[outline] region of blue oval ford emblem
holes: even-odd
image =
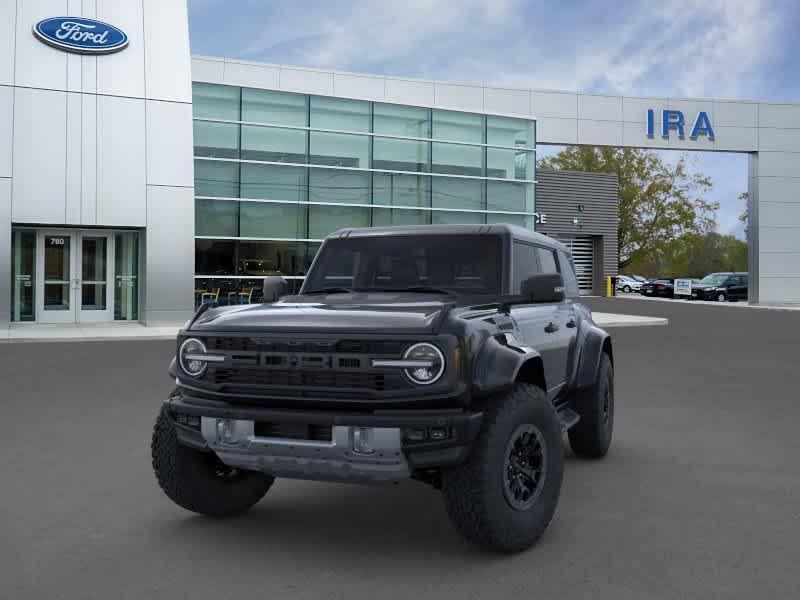
[[[56,48],[66,51],[87,54],[106,54],[116,52],[128,46],[128,37],[122,30],[109,24],[97,20],[77,17],[51,17],[38,22],[33,28],[34,35],[43,42]]]

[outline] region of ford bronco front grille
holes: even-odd
[[[279,340],[269,337],[247,336],[237,337],[212,337],[207,340],[207,346],[209,350],[233,351],[284,352],[331,353],[356,354],[382,354],[392,355],[401,353],[408,343],[400,341],[345,340],[331,341],[309,341]]]
[[[329,371],[296,371],[249,369],[216,369],[213,374],[215,384],[270,385],[284,387],[305,386],[343,388],[364,388],[379,391],[383,390],[385,378],[383,374],[351,373],[341,373]]]
[[[221,391],[233,394],[284,397],[348,398],[353,399],[374,397],[377,393],[407,389],[411,386],[398,369],[377,369],[371,366],[374,358],[400,358],[408,342],[398,341],[330,340],[291,340],[252,336],[214,337],[204,339],[208,353],[225,355],[224,362],[210,363],[203,381],[215,386]]]

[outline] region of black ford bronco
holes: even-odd
[[[326,238],[298,294],[288,297],[282,278],[265,280],[265,304],[222,307],[203,305],[177,336],[177,355],[168,369],[178,386],[161,408],[152,437],[152,462],[159,484],[170,499],[188,510],[216,517],[243,512],[262,499],[277,477],[354,482],[394,482],[412,477],[441,489],[451,521],[466,538],[487,547],[510,553],[528,548],[544,532],[556,509],[564,468],[563,431],[576,455],[601,458],[609,449],[613,424],[613,357],[610,336],[594,324],[589,310],[579,302],[577,281],[567,247],[549,238],[511,225],[446,225],[341,230]]]

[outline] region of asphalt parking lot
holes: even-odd
[[[347,598],[609,598],[630,600],[693,598],[800,598],[800,435],[800,395],[797,390],[800,313],[613,299],[588,301],[594,310],[669,317],[670,326],[614,329],[617,375],[617,416],[614,446],[606,460],[588,463],[569,456],[559,509],[552,525],[538,545],[524,554],[506,558],[475,550],[460,539],[450,526],[437,491],[413,481],[389,488],[279,481],[253,512],[228,521],[203,519],[178,509],[159,491],[150,468],[149,443],[152,421],[171,384],[165,371],[174,344],[154,341],[0,344],[0,405],[3,409],[0,443],[0,598]]]

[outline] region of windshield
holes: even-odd
[[[726,280],[728,276],[724,274],[710,274],[703,278],[700,283],[704,285],[720,285]]]
[[[333,291],[381,292],[386,291],[410,291],[472,295],[499,295],[501,288],[501,238],[495,235],[413,235],[409,236],[361,237],[328,240],[324,243],[302,289],[303,294],[324,291],[329,287]]]

